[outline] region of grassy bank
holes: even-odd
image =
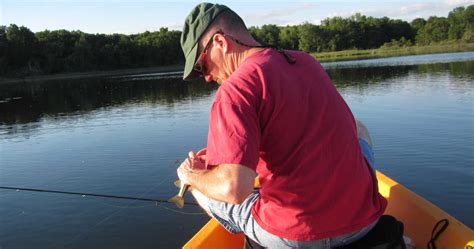
[[[457,52],[474,51],[474,43],[464,43],[458,44],[452,43],[450,44],[441,44],[422,46],[399,47],[385,48],[374,49],[364,50],[347,50],[334,52],[330,52],[312,53],[312,57],[313,56],[322,62],[326,61],[349,60],[383,57],[426,54],[440,53]]]
[[[169,66],[162,66],[142,68],[113,70],[103,71],[78,72],[62,73],[47,75],[30,76],[26,77],[16,78],[5,78],[0,76],[0,84],[5,83],[25,83],[43,81],[55,80],[76,79],[88,78],[101,77],[112,77],[119,76],[136,74],[159,73],[171,72],[182,71],[185,65],[173,65]]]

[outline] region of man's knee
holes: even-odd
[[[203,194],[195,189],[190,189],[189,191],[191,192],[193,196],[196,200],[199,205],[211,218],[213,217],[208,206],[207,197]]]
[[[357,130],[358,138],[364,139],[372,148],[373,146],[372,141],[368,130],[364,124],[360,121],[356,119]]]

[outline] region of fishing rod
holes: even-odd
[[[169,201],[167,200],[149,198],[133,197],[126,196],[110,195],[100,194],[88,193],[76,192],[64,191],[50,190],[42,189],[28,188],[14,187],[4,186],[0,186],[0,189],[8,190],[21,191],[37,192],[50,193],[62,194],[73,195],[79,195],[83,197],[89,196],[96,197],[108,198],[121,199],[131,200],[146,201],[158,203],[169,203]],[[191,205],[198,206],[198,204],[196,203],[190,202],[186,202],[187,205]]]

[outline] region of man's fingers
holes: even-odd
[[[188,158],[186,159],[181,163],[180,167],[182,167],[186,169],[189,169],[190,167],[191,161],[192,160]]]
[[[190,151],[188,154],[188,158],[187,158],[181,163],[180,168],[183,168],[180,170],[187,171],[192,171],[202,169],[200,170],[205,169],[205,164],[204,166],[205,160],[205,154],[200,156],[196,155],[197,154],[193,151]]]
[[[190,151],[188,154],[188,158],[193,159],[194,159],[194,158],[196,155],[194,151]]]

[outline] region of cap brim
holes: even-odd
[[[185,59],[185,66],[183,76],[183,80],[187,81],[199,78],[200,74],[194,70],[193,69],[196,61],[198,46],[197,42],[191,51]]]

